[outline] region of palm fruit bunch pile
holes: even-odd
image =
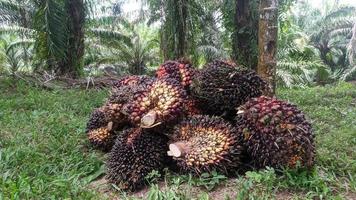
[[[306,119],[304,115],[295,105],[274,98],[263,96],[251,99],[245,104],[239,107],[236,126],[243,140],[248,154],[251,158],[255,166],[260,168],[267,166],[279,168],[287,166],[294,169],[298,164],[304,167],[311,167],[314,163],[315,154],[314,139],[312,132],[311,124]]]
[[[302,113],[297,107],[281,100],[264,96],[268,91],[268,85],[253,71],[241,67],[231,62],[217,60],[207,64],[201,69],[194,69],[188,61],[181,60],[167,61],[158,67],[155,77],[141,76],[126,76],[114,82],[108,99],[102,106],[94,110],[90,116],[86,131],[89,141],[95,147],[109,152],[107,159],[107,178],[109,182],[116,185],[123,190],[135,191],[140,189],[147,184],[146,177],[154,170],[162,173],[164,168],[169,168],[175,172],[199,175],[205,172],[217,171],[227,175],[231,175],[243,171],[245,166],[252,163],[254,168],[262,168],[267,166],[279,168],[313,167],[315,155],[314,141],[311,126]]]

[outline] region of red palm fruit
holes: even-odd
[[[109,103],[113,103],[124,104],[132,100],[134,92],[135,93],[141,91],[145,89],[146,89],[146,85],[151,85],[154,80],[154,79],[147,76],[139,76],[133,75],[135,76],[126,76],[122,78],[114,83],[112,88],[110,98],[109,96],[108,101]]]
[[[117,89],[121,87],[126,86],[138,85],[143,83],[151,79],[150,77],[143,75],[142,76],[136,75],[132,75],[128,76],[125,76],[121,78],[120,79],[113,83],[113,89]]]
[[[88,131],[87,135],[90,142],[94,147],[101,150],[105,152],[110,151],[114,143],[115,139],[118,136],[112,131],[114,130],[110,130],[106,127],[100,127],[100,128],[89,130],[91,131]]]
[[[298,162],[303,167],[313,167],[315,154],[314,137],[310,123],[306,119],[303,113],[296,106],[284,101],[264,96],[252,99],[238,109],[237,124],[238,130],[242,137],[249,157],[251,157],[254,165],[259,168],[267,166],[278,168],[284,167],[288,167],[292,168],[296,167]]]

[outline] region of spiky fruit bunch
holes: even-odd
[[[94,110],[91,114],[87,123],[86,132],[90,131],[90,130],[99,128],[103,126],[107,126],[109,122],[111,122],[118,125],[127,122],[127,119],[125,115],[121,113],[123,105],[124,104],[117,104],[107,103],[101,107]]]
[[[146,86],[151,84],[155,80],[154,79],[147,76],[126,76],[114,83],[112,88],[110,97],[108,98],[108,102],[111,103],[124,104],[132,100],[133,96],[134,93],[142,91],[146,89]]]
[[[101,109],[105,114],[107,121],[109,122],[111,121],[117,124],[120,124],[126,122],[127,120],[126,116],[122,113],[123,104],[112,103],[108,103],[101,107]]]
[[[107,126],[108,123],[107,118],[103,110],[101,109],[95,109],[90,115],[89,119],[86,126],[86,133],[87,133],[92,130],[97,129],[104,126]]]
[[[296,167],[298,162],[305,167],[311,167],[314,163],[315,152],[314,141],[314,137],[312,133],[312,129],[310,123],[306,120],[304,115],[296,106],[277,99],[264,96],[252,99],[238,109],[240,114],[237,117],[237,125],[239,133],[243,136],[243,140],[247,150],[247,152],[254,162],[256,167],[263,167],[267,166],[279,168],[280,167]]]
[[[132,102],[126,105],[125,112],[129,114],[129,118],[133,123],[142,127],[151,127],[160,123],[167,122],[173,120],[179,116],[183,111],[183,104],[186,98],[186,94],[184,90],[180,84],[176,80],[172,79],[164,78],[166,79],[159,79],[155,80],[152,84],[146,86],[146,90],[137,92],[134,94],[134,98]]]
[[[110,150],[113,144],[116,137],[113,130],[124,127],[128,121],[125,115],[121,114],[122,104],[112,104],[108,103],[103,106],[97,109],[92,112],[88,122],[87,123],[86,131],[88,138],[92,145],[96,147],[105,151]]]
[[[169,60],[160,65],[156,72],[156,77],[159,78],[167,77],[172,78],[179,81],[184,87],[189,87],[192,81],[195,72],[190,62],[182,60],[174,61]]]
[[[145,184],[145,178],[151,171],[156,170],[161,172],[168,162],[170,158],[167,155],[168,143],[168,138],[164,135],[156,133],[146,132],[139,128],[134,129],[129,129],[123,132],[117,139],[108,157],[107,166],[107,178],[110,182],[115,184],[124,190],[134,191],[142,188]]]
[[[214,117],[198,115],[184,121],[176,127],[169,146],[170,150],[168,154],[172,156],[177,163],[178,167],[184,171],[194,172],[198,174],[215,169],[223,173],[228,173],[240,165],[240,158],[242,147],[239,137],[235,128],[229,123],[218,117]]]
[[[215,61],[208,64],[201,70],[192,84],[192,94],[199,102],[200,106],[207,114],[218,115],[223,115],[229,118],[233,117],[235,113],[234,107],[244,104],[249,98],[260,96],[267,87],[266,82],[261,79],[255,72],[237,67],[231,63],[222,61]]]

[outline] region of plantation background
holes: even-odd
[[[106,183],[104,177],[106,155],[91,148],[84,132],[89,115],[93,109],[103,104],[109,92],[109,82],[125,75],[153,75],[158,66],[165,60],[183,58],[189,59],[195,68],[203,68],[205,64],[215,59],[231,60],[264,76],[260,72],[267,67],[260,59],[265,52],[259,42],[267,33],[260,28],[261,18],[259,14],[263,0],[198,0],[136,1],[114,0],[106,1],[94,0],[0,0],[0,199],[188,199],[356,199],[356,16],[355,2],[343,0],[278,0],[278,9],[274,10],[278,32],[269,38],[276,42],[271,60],[274,79],[268,83],[276,86],[276,96],[295,104],[305,113],[312,124],[316,139],[316,166],[312,171],[267,169],[259,171],[251,171],[237,178],[228,178],[218,173],[208,174],[197,177],[169,173],[163,176],[154,172],[148,177],[153,183],[142,191],[132,194],[124,193]],[[162,179],[158,184],[153,180]]]

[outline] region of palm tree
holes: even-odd
[[[26,64],[28,64],[24,58],[25,57],[31,57],[31,51],[27,51],[27,50],[32,48],[35,41],[27,39],[22,39],[11,36],[6,36],[8,37],[4,37],[0,38],[0,58],[2,58],[0,64],[4,69],[3,70],[8,72],[13,76],[15,76],[16,72],[21,69],[25,71]],[[25,46],[29,48],[21,48]]]
[[[230,34],[231,46],[232,49],[231,56],[235,61],[241,65],[251,68],[256,69],[258,60],[258,50],[257,46],[258,36],[258,8],[259,0],[224,0],[222,5],[223,21],[225,27]]]
[[[356,19],[356,9],[353,7],[343,7],[335,9],[329,12],[318,20],[310,27],[311,31],[311,42],[314,47],[318,49],[320,53],[320,57],[323,62],[330,67],[333,72],[339,69],[344,69],[348,67],[347,58],[346,54],[347,50],[346,48],[347,44],[351,37],[353,25]]]
[[[161,23],[160,38],[161,49],[163,56],[165,60],[170,59],[174,59],[186,56],[189,48],[188,46],[189,40],[189,34],[192,27],[189,20],[192,19],[189,12],[190,6],[194,1],[180,0],[169,0],[165,1],[161,0],[146,0],[149,6],[151,11],[150,23],[158,21],[162,22]]]
[[[130,74],[144,74],[148,71],[147,64],[152,63],[156,64],[159,62],[158,57],[158,46],[159,48],[158,40],[153,36],[157,33],[151,30],[151,31],[140,22],[134,23],[130,23],[126,20],[120,20],[120,25],[113,30],[108,28],[97,28],[89,30],[91,36],[86,40],[92,40],[90,49],[100,49],[99,55],[94,59],[90,59],[90,56],[86,57],[92,61],[85,64],[103,64],[107,63],[121,66],[120,71],[125,71]],[[116,29],[121,29],[121,33]]]
[[[60,74],[75,77],[79,76],[82,66],[82,59],[84,48],[84,33],[83,31],[85,15],[85,5],[83,0],[43,0],[39,1],[35,0],[0,0],[0,6],[1,22],[10,25],[1,28],[7,32],[11,31],[23,36],[30,37],[35,39],[36,59],[41,61],[45,61],[48,68],[56,70]],[[31,34],[28,36],[28,30],[31,30]]]

